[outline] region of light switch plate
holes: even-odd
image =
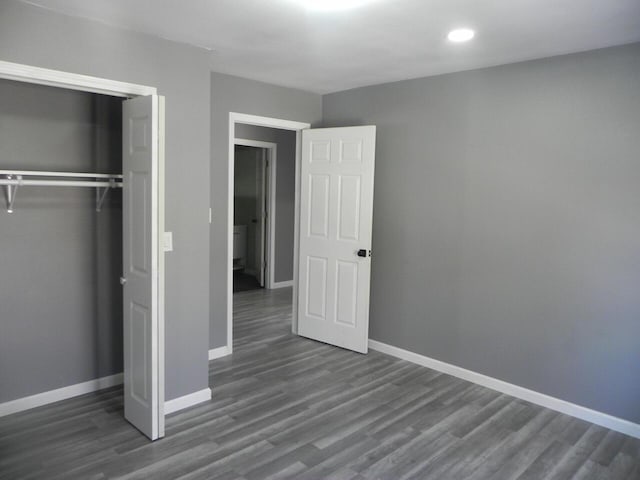
[[[164,232],[164,250],[165,252],[169,252],[173,251],[173,237],[172,232]]]

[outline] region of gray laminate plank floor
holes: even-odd
[[[188,479],[231,480],[294,479],[298,480],[429,479],[503,480],[578,479],[640,480],[640,441],[589,423],[569,417],[428,369],[375,352],[364,356],[291,335],[290,331],[291,288],[273,291],[259,290],[239,293],[234,296],[234,355],[210,362],[209,371],[214,400],[168,417],[165,438],[151,444],[123,419],[122,389],[112,388],[0,419],[0,479]]]

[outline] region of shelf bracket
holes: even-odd
[[[96,212],[101,212],[101,210],[105,200],[107,194],[110,189],[115,188],[115,180],[110,178],[109,183],[110,185],[106,187],[97,187],[96,192]]]
[[[6,185],[7,189],[7,198],[8,204],[7,213],[13,213],[13,208],[18,188],[21,183],[22,179],[22,175],[17,175],[15,179],[19,182],[14,185]],[[7,180],[14,180],[13,175],[7,175]]]

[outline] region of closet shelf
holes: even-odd
[[[13,208],[18,188],[22,186],[78,187],[91,188],[96,188],[96,211],[99,213],[109,190],[113,188],[122,188],[123,175],[109,174],[66,172],[36,171],[4,170],[0,170],[0,184],[6,187],[8,204],[7,209],[8,213],[13,213]]]

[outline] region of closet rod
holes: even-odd
[[[96,188],[100,187],[115,188],[122,188],[122,183],[118,182],[100,181],[79,181],[67,180],[69,181],[61,180],[39,180],[17,179],[0,179],[0,185],[13,186],[50,186],[73,187],[92,187]]]
[[[88,173],[69,172],[49,171],[30,171],[8,170],[0,170],[0,175],[15,175],[28,176],[51,177],[83,178],[91,178],[122,179],[124,175],[112,174]]]
[[[6,178],[0,178],[0,186],[5,186],[7,190],[8,213],[13,213],[13,208],[18,188],[24,186],[71,187],[81,187],[96,188],[96,211],[100,212],[106,197],[107,192],[113,188],[123,188],[123,175],[67,172],[34,171],[0,170],[0,175]],[[50,177],[67,178],[67,180],[49,179],[31,179],[28,177]],[[85,180],[68,180],[68,178],[77,178]],[[89,178],[95,179],[92,182]]]

